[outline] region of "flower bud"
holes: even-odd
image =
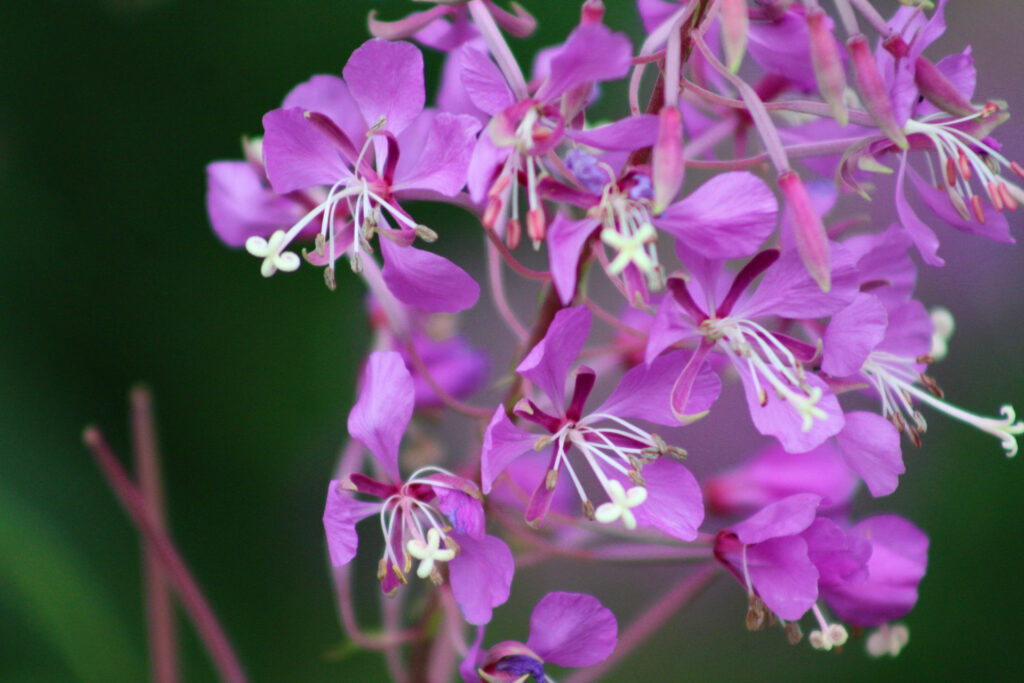
[[[818,8],[807,12],[806,17],[810,38],[810,49],[817,83],[821,95],[830,106],[837,122],[844,126],[848,123],[849,115],[845,100],[846,79],[844,65],[835,40],[830,29],[824,12]]]
[[[907,139],[895,117],[889,96],[866,39],[861,33],[851,37],[847,43],[852,59],[857,87],[864,105],[881,131],[901,149],[908,149]]]
[[[653,169],[652,178],[654,190],[654,213],[659,214],[668,206],[677,195],[684,183],[685,171],[682,155],[682,119],[680,110],[674,105],[667,105],[660,110],[659,117],[658,139],[653,150],[652,161]]]
[[[828,292],[831,286],[830,275],[830,253],[829,244],[822,221],[812,203],[804,185],[798,175],[790,169],[779,176],[778,182],[791,214],[791,221],[797,249],[808,271],[824,292]]]
[[[720,15],[722,30],[723,47],[728,68],[734,73],[738,71],[745,53],[749,26],[749,21],[746,0],[721,0],[720,7]]]
[[[932,104],[944,111],[958,117],[969,116],[976,114],[976,108],[961,94],[950,80],[926,57],[920,55],[915,62],[914,81],[922,96]]]

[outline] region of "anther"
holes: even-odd
[[[930,393],[940,399],[944,399],[944,391],[939,387],[934,379],[925,374],[921,373],[919,376],[921,383],[927,388]]]
[[[784,629],[787,640],[791,646],[799,643],[803,636],[799,623],[793,621],[791,622],[787,622]]]
[[[975,194],[970,196],[970,203],[974,216],[980,224],[985,224],[985,216],[981,198],[980,196]]]
[[[436,241],[439,235],[433,230],[426,226],[418,223],[414,228],[417,237],[428,243],[432,243]]]
[[[335,291],[337,286],[336,281],[334,267],[329,266],[324,269],[324,280],[327,287],[330,291]]]
[[[547,472],[545,476],[545,486],[548,491],[554,490],[557,484],[558,478],[558,470],[552,469]]]
[[[748,609],[745,619],[746,628],[750,631],[759,631],[764,627],[767,616],[767,609],[763,601],[757,595],[751,594],[748,601]]]
[[[595,518],[595,507],[593,503],[588,499],[583,501],[582,506],[582,510],[584,515],[588,520],[593,521]]]

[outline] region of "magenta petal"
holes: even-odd
[[[734,525],[730,529],[743,544],[749,545],[759,543],[769,539],[798,534],[807,528],[814,520],[821,501],[820,496],[804,493],[790,496],[784,499],[766,506],[750,517]]]
[[[751,22],[749,30],[747,49],[754,61],[769,73],[780,75],[798,83],[805,90],[810,91],[815,87],[816,79],[810,52],[810,36],[803,13],[791,9],[774,21],[763,21]]]
[[[934,324],[929,313],[919,301],[911,299],[888,311],[889,320],[885,337],[878,346],[878,350],[886,351],[908,358],[915,358],[931,353],[932,335],[934,331]]]
[[[481,480],[483,492],[489,495],[494,482],[512,461],[531,451],[538,437],[520,429],[509,420],[503,406],[498,406],[484,434],[481,458]]]
[[[514,561],[511,551],[505,542],[493,536],[486,535],[478,539],[454,533],[453,537],[461,549],[449,565],[449,580],[455,599],[467,622],[476,625],[483,625],[490,621],[493,609],[507,601],[514,572]]]
[[[535,95],[540,102],[551,102],[571,88],[583,84],[620,78],[628,72],[632,59],[632,47],[627,36],[621,33],[614,33],[603,24],[595,23],[580,26],[572,32],[556,56],[551,59],[549,77]]]
[[[396,170],[393,191],[400,194],[402,190],[417,189],[432,190],[446,196],[455,196],[465,184],[469,164],[480,127],[479,121],[470,116],[439,112],[433,118],[429,129],[425,135],[425,143],[417,156],[406,161],[406,155],[401,156]]]
[[[834,377],[843,377],[859,372],[871,351],[884,339],[888,318],[885,308],[877,298],[870,294],[859,294],[850,305],[833,315],[823,337],[823,351],[822,370]]]
[[[852,302],[858,290],[859,280],[855,264],[849,253],[838,244],[833,243],[831,247],[832,257],[831,288],[826,294],[807,271],[798,253],[794,250],[784,251],[774,265],[767,270],[761,283],[747,302],[736,307],[735,316],[755,317],[759,315],[775,315],[798,319],[810,319],[833,314]]]
[[[282,194],[319,185],[332,185],[351,174],[338,148],[322,133],[307,120],[302,110],[298,108],[272,110],[263,116],[263,124],[265,131],[263,142],[263,155],[268,177],[275,191]]]
[[[970,220],[964,220],[952,205],[946,192],[933,187],[917,174],[913,169],[908,167],[907,172],[917,192],[926,205],[935,215],[959,230],[982,236],[995,241],[1006,243],[1016,243],[1010,232],[1008,220],[1003,212],[997,211],[988,200],[984,199],[982,204],[985,222],[980,224],[973,216]]]
[[[401,481],[398,466],[398,451],[400,443],[412,415],[414,404],[414,388],[412,379],[400,355],[396,352],[380,351],[371,354],[364,370],[359,398],[348,417],[348,432],[371,451],[381,466],[395,484]]]
[[[484,536],[485,526],[484,512],[481,500],[461,490],[444,486],[433,486],[439,508],[448,518],[455,532],[475,538]],[[444,476],[437,473],[433,473],[428,478],[432,480],[436,480]]]
[[[481,652],[482,643],[485,633],[485,628],[481,626],[476,629],[476,635],[459,667],[459,672],[465,683],[481,683],[481,678],[477,672],[478,666],[482,663]]]
[[[597,219],[570,220],[560,210],[547,229],[548,256],[553,282],[562,304],[567,306],[575,296],[578,264],[586,241],[591,234],[601,226]]]
[[[670,395],[676,379],[693,357],[693,351],[679,350],[657,357],[648,367],[642,364],[633,368],[624,375],[614,391],[594,413],[608,413],[621,417],[636,418],[667,426],[678,426],[679,420],[670,407]],[[721,380],[705,361],[700,364],[685,409],[686,415],[698,415],[708,410],[717,399],[721,390]]]
[[[746,559],[750,579],[758,594],[769,608],[782,619],[797,620],[812,607],[818,596],[818,571],[807,555],[807,542],[799,536],[789,536],[767,540],[747,548]]]
[[[357,553],[358,539],[355,526],[358,521],[377,512],[381,507],[379,503],[362,502],[340,492],[340,480],[332,480],[329,485],[328,493],[323,518],[323,522],[332,566],[339,567],[351,561]]]
[[[298,85],[289,92],[282,105],[283,109],[298,107],[305,111],[314,111],[325,115],[334,122],[357,147],[364,137],[367,127],[349,90],[342,79],[332,75],[315,75],[307,81]]]
[[[467,188],[473,201],[479,203],[483,201],[491,187],[499,167],[507,158],[510,153],[510,148],[497,148],[490,133],[486,130],[478,139],[471,156],[467,174]]]
[[[734,364],[742,382],[751,417],[755,427],[760,433],[776,437],[784,448],[790,453],[801,453],[815,448],[842,429],[844,422],[843,413],[834,394],[821,379],[813,375],[808,375],[806,381],[810,386],[822,389],[822,395],[816,406],[825,412],[825,419],[812,418],[811,429],[803,431],[803,418],[788,402],[780,398],[772,387],[762,379],[762,386],[766,392],[766,403],[762,406],[746,364]]]
[[[890,494],[897,488],[899,475],[905,472],[901,451],[899,434],[896,428],[888,420],[874,413],[860,412],[851,412],[846,415],[846,423],[844,428],[837,436],[837,442],[848,465],[861,476],[872,495],[876,497]]]
[[[262,177],[252,165],[243,161],[221,161],[207,165],[207,208],[211,223],[217,236],[229,247],[242,247],[249,236],[267,237],[277,229],[285,229],[297,221],[304,213],[298,203],[272,192]]]
[[[474,46],[466,45],[457,51],[454,56],[456,73],[460,84],[473,104],[488,115],[493,116],[515,103],[515,98],[501,72],[485,52]]]
[[[558,311],[550,325],[544,338],[538,342],[516,369],[518,373],[528,379],[544,392],[551,401],[553,409],[561,415],[564,409],[566,378],[570,369],[582,350],[589,334],[591,323],[591,314],[587,308],[581,306]]]
[[[609,657],[617,644],[617,622],[612,612],[593,597],[586,594],[562,592],[551,592],[544,596],[536,605],[531,615],[529,636],[526,645],[544,660],[563,667],[587,667],[598,663]]]
[[[680,305],[670,296],[665,296],[660,305],[657,313],[649,329],[648,343],[645,349],[645,363],[650,365],[657,356],[674,343],[699,336],[696,327],[698,323],[683,311]]]
[[[919,584],[925,573],[927,565],[928,537],[909,521],[893,515],[883,515],[864,520],[853,527],[849,533],[871,541],[872,551],[868,563],[868,579],[861,582],[823,587],[823,596],[828,604],[839,617],[855,626],[868,627],[878,625],[904,616],[916,604]]]
[[[944,260],[937,255],[939,240],[933,230],[920,219],[911,207],[905,196],[904,181],[907,171],[907,155],[903,153],[897,175],[895,201],[898,217],[901,224],[913,241],[925,263],[934,266],[941,266],[945,264]]]
[[[653,146],[657,140],[659,123],[657,115],[649,114],[641,114],[622,119],[613,123],[585,130],[566,129],[566,136],[583,145],[599,149],[615,151],[628,151]]]
[[[454,313],[473,307],[479,295],[479,285],[461,268],[442,256],[412,247],[403,247],[396,245],[387,238],[381,238],[379,242],[385,263],[382,274],[389,291],[403,303],[432,312]]]
[[[848,503],[858,486],[858,479],[846,464],[836,447],[830,442],[826,442],[817,448],[802,454],[788,453],[778,445],[773,445],[757,454],[738,467],[710,478],[705,485],[705,494],[709,507],[715,512],[730,514],[762,507],[798,493],[814,493],[822,498],[819,510],[835,509]]]
[[[862,537],[849,534],[831,519],[818,517],[801,535],[808,544],[808,555],[820,573],[819,586],[834,585],[845,582],[855,583],[865,580],[868,574],[866,564],[871,554],[871,544]]]
[[[354,51],[343,69],[343,76],[353,98],[358,105],[367,126],[373,127],[381,118],[385,118],[387,130],[397,135],[423,110],[425,99],[422,53],[414,45],[404,42],[392,42],[377,39],[368,41]]]
[[[644,467],[642,473],[648,493],[647,501],[632,510],[639,525],[658,529],[664,533],[684,541],[692,541],[696,539],[705,514],[700,486],[692,473],[679,462],[664,456]],[[633,485],[623,477],[617,477],[627,490]]]
[[[778,210],[776,197],[762,180],[747,172],[730,172],[715,176],[684,199],[669,206],[662,215],[654,220],[655,226],[679,238],[691,249],[708,259],[726,259],[747,257],[754,253],[775,228]],[[735,201],[741,196],[744,201]]]

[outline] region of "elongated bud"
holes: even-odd
[[[602,21],[605,13],[605,6],[603,0],[586,0],[583,4],[581,10],[580,25],[599,23]]]
[[[721,0],[720,7],[720,13],[722,28],[723,47],[726,59],[726,63],[730,71],[736,73],[741,65],[746,49],[749,24],[749,20],[746,0]]]
[[[857,87],[864,105],[881,131],[901,149],[908,149],[907,139],[895,118],[889,96],[866,39],[861,33],[851,37],[847,43],[852,59]]]
[[[914,81],[922,96],[932,104],[946,112],[959,117],[970,116],[976,113],[975,107],[968,101],[964,97],[947,77],[926,57],[920,56],[915,62]]]
[[[828,292],[831,286],[830,275],[830,249],[826,233],[821,218],[815,209],[799,176],[794,171],[786,171],[779,176],[778,183],[791,214],[791,220],[797,249],[810,274],[824,292]]]
[[[669,205],[679,192],[685,179],[685,171],[682,155],[682,119],[680,110],[675,105],[667,105],[662,108],[659,114],[659,123],[658,138],[652,154],[654,201],[653,212],[658,215]]]
[[[825,13],[819,8],[807,12],[806,17],[810,38],[810,50],[818,87],[823,98],[830,106],[837,122],[843,127],[848,123],[849,115],[845,100],[846,80],[844,65],[836,42],[829,27]]]

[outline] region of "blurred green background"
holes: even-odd
[[[365,15],[374,6],[390,19],[418,7],[412,3],[330,0],[43,0],[0,3],[0,190],[3,258],[0,283],[0,680],[135,681],[147,675],[137,538],[79,441],[85,423],[99,423],[124,459],[129,455],[126,395],[132,384],[145,379],[155,390],[173,535],[225,625],[247,669],[256,680],[383,680],[383,668],[373,654],[337,655],[345,643],[335,616],[320,522],[324,496],[351,403],[353,374],[369,340],[354,279],[328,293],[315,269],[263,281],[250,257],[223,248],[212,235],[204,210],[204,166],[209,160],[239,157],[241,134],[259,134],[261,115],[311,73],[339,72],[349,52],[365,38]],[[743,598],[734,585],[722,580],[610,677],[614,680],[913,679],[1013,679],[1024,667],[1020,638],[1023,462],[1005,462],[995,441],[929,415],[932,427],[921,452],[906,451],[909,473],[896,496],[865,508],[895,510],[915,520],[932,538],[931,565],[910,619],[911,644],[897,661],[870,661],[856,646],[836,657],[787,646],[778,632],[752,635],[742,630]],[[944,232],[948,268],[924,273],[921,292],[927,304],[947,303],[959,319],[950,359],[935,372],[956,403],[992,413],[1006,400],[1023,408],[1020,311],[1024,305],[1021,252]],[[950,33],[933,55],[973,42],[981,76],[978,98],[1003,97],[1019,110],[1024,83],[1016,46],[1024,10],[1021,3],[960,0],[949,7]],[[561,577],[554,586],[535,573],[514,588],[519,605],[500,612],[489,641],[524,636],[528,610],[546,588],[583,589]],[[524,51],[561,40],[575,19],[578,3],[523,0],[542,25]],[[588,586],[627,622],[633,578],[623,573],[591,579]],[[212,680],[215,674],[188,627],[181,635],[185,680]],[[608,0],[610,24],[637,32],[631,1]],[[999,133],[1012,158],[1024,158],[1020,127],[1012,121]],[[674,580],[667,570],[644,575],[655,584]],[[428,72],[441,62],[429,54]]]

